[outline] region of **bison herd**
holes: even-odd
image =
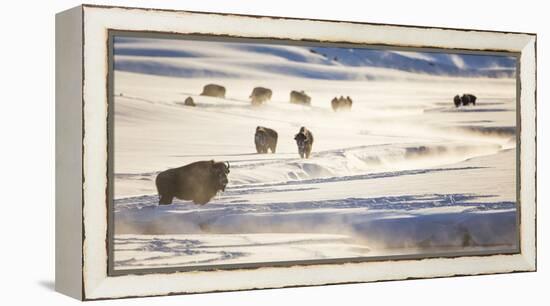
[[[254,87],[249,97],[252,106],[257,106],[262,105],[271,100],[273,93],[271,89],[263,87]],[[200,95],[203,96],[222,98],[226,98],[226,88],[223,86],[215,84],[208,84],[204,86]],[[311,106],[311,102],[312,98],[302,90],[300,91],[292,90],[290,93],[289,103],[307,106]],[[350,110],[352,106],[352,100],[349,96],[345,98],[342,96],[336,97],[331,101],[331,106],[334,111]],[[192,98],[188,97],[183,104],[186,106],[196,106],[196,104]]]
[[[269,150],[272,153],[276,153],[276,150],[278,138],[278,133],[274,130],[266,127],[258,126],[255,133],[254,138],[257,153],[262,154],[266,154]],[[301,158],[309,158],[311,154],[313,142],[313,136],[312,132],[305,127],[301,127],[298,133],[294,137],[298,148],[298,152]]]
[[[224,191],[228,183],[228,175],[230,171],[230,166],[228,162],[218,162],[212,160],[208,161],[197,161],[184,166],[163,171],[158,174],[155,182],[159,197],[159,205],[172,204],[174,198],[191,201],[196,204],[203,205],[207,203],[220,191]],[[278,138],[278,133],[273,129],[257,125],[254,135],[254,143],[258,154],[276,153]],[[310,158],[314,140],[313,133],[307,128],[302,126],[294,137],[300,158]],[[255,87],[249,97],[252,105],[261,105],[272,99],[272,90],[262,87]],[[203,87],[202,96],[225,98],[226,91],[224,86],[209,84]],[[334,111],[347,110],[351,109],[353,102],[351,98],[341,96],[332,99],[331,106]],[[303,91],[294,91],[290,92],[290,103],[311,106],[311,97]],[[461,106],[475,105],[477,97],[471,94],[463,94],[462,96],[456,95],[453,101],[457,108]],[[187,106],[196,106],[193,98],[189,97],[183,103]]]
[[[349,96],[345,98],[342,96],[338,97],[340,98],[333,98],[331,102],[332,109],[335,111],[344,110],[350,110],[352,106],[353,101],[352,100]]]
[[[227,162],[217,162],[211,160],[209,161],[198,161],[178,168],[174,168],[163,171],[158,174],[155,181],[156,186],[159,197],[159,205],[165,205],[172,204],[174,198],[191,201],[196,204],[203,205],[207,203],[220,191],[224,191],[228,183],[228,175],[230,171],[230,164]],[[278,138],[278,133],[274,130],[266,127],[258,126],[255,131],[254,138],[257,153],[261,154],[265,154],[269,152],[276,153]],[[312,132],[305,127],[301,127],[294,137],[300,158],[310,158],[314,139]]]
[[[276,150],[278,138],[278,133],[274,130],[266,127],[258,126],[255,133],[254,138],[257,153],[262,154],[266,154],[269,150],[273,153],[276,153]],[[313,136],[312,132],[305,127],[301,127],[298,133],[294,135],[294,139],[298,148],[298,152],[301,158],[309,158],[311,154],[313,142]]]
[[[254,87],[249,97],[252,105],[256,106],[264,104],[268,101],[270,101],[273,93],[271,89],[263,87]],[[205,96],[221,98],[225,98],[226,94],[226,88],[223,86],[215,84],[208,84],[203,87],[203,90],[200,96]],[[334,97],[331,101],[331,108],[336,112],[350,110],[352,107],[353,101],[349,96],[345,97],[342,96],[338,97]],[[311,97],[302,90],[300,91],[292,90],[290,93],[290,103],[307,106],[311,106]],[[475,106],[477,97],[475,95],[466,93],[461,96],[456,94],[453,100],[455,107],[466,106],[471,105]],[[192,98],[189,97],[185,100],[184,105],[189,106],[196,106]]]

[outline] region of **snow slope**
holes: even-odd
[[[433,75],[484,77],[514,77],[516,67],[516,58],[509,56],[492,56],[476,54],[455,54],[436,52],[419,52],[361,48],[342,48],[313,46],[309,47],[290,45],[194,41],[190,42],[174,41],[120,37],[115,39],[115,53],[118,58],[116,65],[117,70],[161,75],[205,77],[240,77],[257,73],[261,70],[265,72],[274,72],[282,75],[321,79],[355,79],[359,77],[372,79],[384,77],[381,74],[365,73],[363,67],[372,67],[389,68],[403,71]],[[220,70],[217,64],[226,61],[231,65],[228,70]],[[349,72],[335,71],[341,66],[347,67]],[[332,73],[319,74],[319,70]],[[187,63],[181,66],[182,61]],[[239,62],[234,61],[237,57]]]
[[[413,72],[395,68],[360,65],[347,55],[350,50],[339,50],[337,62],[320,53],[331,51],[292,46],[233,44],[123,38],[115,47],[115,261],[117,269],[122,269],[337,258],[462,251],[508,251],[516,248],[516,217],[515,80],[510,78],[471,77],[468,72],[459,77]],[[229,161],[231,165],[228,188],[203,207],[179,199],[174,205],[158,206],[154,180],[158,172],[199,160]],[[277,154],[255,154],[253,135],[257,125],[275,128],[280,133]],[[308,127],[316,135],[312,159],[300,160],[292,137],[302,125]],[[273,99],[262,107],[251,107],[248,96],[255,85],[273,89]],[[453,95],[469,91],[479,96],[478,105],[456,109],[452,103]],[[340,95],[351,96],[354,102],[352,111],[334,113],[330,107],[330,99]],[[226,99],[199,96],[203,85],[216,82],[227,88]],[[288,103],[290,90],[305,90],[312,98],[311,108]],[[426,60],[438,55],[421,53],[393,52],[413,60]],[[509,58],[491,57],[476,67],[482,69],[487,62],[506,64]],[[196,107],[183,106],[186,97],[195,99]],[[471,66],[473,59],[462,58]]]

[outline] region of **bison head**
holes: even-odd
[[[456,107],[459,107],[461,103],[461,99],[459,95],[455,95],[453,100]]]
[[[230,167],[229,162],[221,163],[223,162],[216,162],[212,161],[213,165],[212,166],[212,174],[216,187],[216,189],[220,190],[225,191],[226,186],[228,183],[228,175],[230,171],[229,169]]]
[[[255,134],[255,141],[258,145],[263,146],[267,145],[266,132],[263,127],[258,127]]]

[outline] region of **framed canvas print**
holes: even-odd
[[[56,15],[56,287],[59,292],[84,300],[193,293],[516,272],[536,270],[536,34],[346,22],[83,5]]]

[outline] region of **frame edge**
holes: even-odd
[[[83,79],[82,54],[83,39],[82,24],[82,6],[78,6],[59,13],[55,17],[55,60],[56,64],[55,83],[55,113],[56,117],[55,130],[55,167],[56,171],[55,178],[55,291],[80,300],[84,299],[82,271],[82,261],[83,257],[82,246],[82,179],[82,138],[83,134],[82,123],[82,83]]]

